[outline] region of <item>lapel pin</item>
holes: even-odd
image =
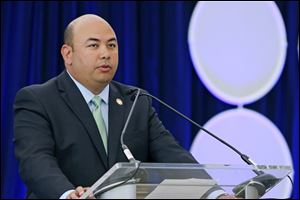
[[[123,105],[123,101],[119,98],[118,99],[117,97],[116,102],[118,105]]]

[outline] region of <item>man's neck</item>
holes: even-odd
[[[73,80],[73,81],[77,81],[79,83],[87,89],[92,93],[95,95],[99,95],[105,88],[109,83],[100,84],[94,85],[87,83],[85,83],[77,79],[76,76],[73,75],[69,72],[71,71],[66,70],[69,75]]]

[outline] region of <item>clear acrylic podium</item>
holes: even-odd
[[[230,194],[234,194],[239,197],[255,199],[259,198],[272,189],[277,184],[293,171],[290,166],[266,165],[253,166],[229,165],[206,165],[182,163],[117,163],[97,181],[81,197],[83,200],[92,194],[97,198],[106,199],[161,199],[185,199],[206,198],[212,192],[220,192],[221,189]],[[212,178],[208,180],[207,173]],[[257,175],[257,172],[261,172],[261,175]]]

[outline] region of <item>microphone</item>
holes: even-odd
[[[135,159],[128,147],[125,145],[124,140],[124,135],[127,129],[129,123],[137,101],[140,95],[140,89],[138,89],[137,94],[135,97],[134,101],[127,118],[124,126],[121,133],[120,140],[121,146],[126,157],[129,161],[129,163],[133,163],[135,167],[132,171],[128,172],[128,176],[124,176],[124,175],[120,177],[120,181],[112,183],[104,187],[97,188],[100,186],[96,185],[97,183],[100,179],[87,191],[79,198],[82,199],[88,198],[89,195],[93,193],[95,197],[104,193],[112,189],[124,184],[128,182],[133,182],[137,181],[133,179],[136,175],[140,168],[140,166],[141,162]],[[130,94],[133,90],[129,89],[126,94]],[[121,180],[123,179],[125,178],[125,180]]]
[[[178,111],[163,101],[152,95],[148,93],[144,92],[139,92],[135,95],[135,99],[138,95],[141,96],[148,96],[157,101],[177,114],[185,119],[199,128],[222,143],[231,149],[239,155],[242,159],[244,161],[249,165],[252,165],[257,166],[257,165],[254,161],[250,159],[250,157],[245,154],[242,153],[234,147],[225,141],[220,138],[203,127],[194,121]],[[258,175],[262,174],[265,173],[260,170],[254,170],[254,172]],[[131,93],[136,90],[140,91],[140,89],[132,89],[127,93]]]
[[[123,151],[126,157],[129,161],[131,163],[137,162],[136,160],[129,149],[124,143],[124,135],[127,129],[127,127],[131,118],[133,111],[136,105],[136,103],[140,95],[140,89],[136,89],[138,90],[134,100],[133,105],[132,105],[128,116],[124,126],[121,133],[120,140]],[[132,92],[132,88],[128,93],[127,94],[131,93]]]
[[[145,92],[141,92],[141,89],[137,88],[131,88],[127,94],[133,93],[134,91],[138,90],[138,92],[131,98],[135,97],[135,101],[137,100],[138,96],[146,96],[150,97],[174,112],[188,121],[205,132],[225,145],[231,149],[240,156],[242,160],[248,164],[256,167],[257,165],[250,157],[245,154],[241,152],[231,145],[225,141],[209,131],[194,121],[175,109],[163,101],[156,97],[150,94]],[[257,176],[238,185],[234,188],[233,189],[234,194],[243,195],[245,194],[245,188],[250,185],[251,185],[256,188],[258,195],[262,196],[265,192],[268,189],[274,185],[279,181],[279,179],[274,177],[273,175],[267,174],[263,171],[254,169],[255,170],[252,170]],[[133,108],[135,106],[132,106],[132,110]]]

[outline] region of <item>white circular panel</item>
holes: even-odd
[[[198,75],[206,86],[215,96],[228,103],[236,105],[243,105],[254,101],[260,98],[268,92],[274,85],[278,79],[283,69],[286,54],[287,44],[286,33],[284,23],[279,10],[275,3],[270,1],[253,2],[249,1],[244,2],[232,1],[216,2],[212,1],[206,2],[202,1],[197,3],[192,15],[189,27],[188,39],[189,47],[194,66]]]
[[[291,155],[287,144],[279,129],[268,119],[262,115],[254,111],[240,108],[241,109],[234,109],[223,112],[217,115],[207,122],[204,127],[230,144],[237,149],[251,158],[256,164],[263,165],[286,165],[293,166]],[[230,164],[247,165],[240,157],[239,155],[220,142],[204,132],[200,131],[194,140],[190,150],[199,163],[204,164]],[[289,197],[291,190],[291,184],[287,179],[267,193],[268,197],[285,198]],[[232,177],[233,180],[236,177]]]

